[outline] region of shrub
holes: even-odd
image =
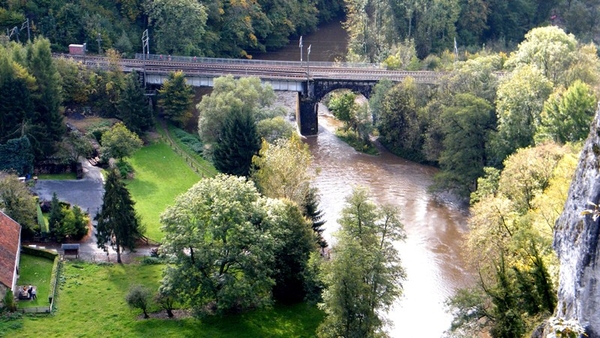
[[[7,290],[3,300],[4,306],[5,307],[7,311],[12,312],[16,311],[17,307],[15,302],[14,299],[14,295],[12,291],[13,290]]]
[[[144,314],[144,318],[149,318],[149,315],[147,313],[147,309],[150,303],[151,293],[149,289],[140,285],[134,285],[129,291],[125,299],[128,305],[133,308],[138,308],[142,310]]]

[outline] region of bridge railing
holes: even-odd
[[[308,62],[292,61],[260,60],[252,59],[215,58],[190,56],[179,56],[158,54],[146,54],[136,53],[135,58],[139,60],[166,61],[192,63],[208,63],[231,64],[263,65],[280,66],[286,66],[299,67],[306,66]],[[329,67],[352,68],[374,68],[379,69],[383,68],[380,64],[368,63],[331,62],[310,61],[310,67]]]

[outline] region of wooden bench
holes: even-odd
[[[61,248],[63,251],[63,256],[72,255],[70,256],[75,256],[75,258],[78,258],[79,248],[80,248],[80,244],[63,244],[62,243]]]

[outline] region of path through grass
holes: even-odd
[[[119,265],[100,265],[78,262],[68,262],[64,265],[63,278],[58,297],[57,312],[52,316],[26,316],[22,319],[10,322],[0,322],[0,336],[13,337],[124,337],[237,337],[312,337],[324,314],[315,307],[302,304],[291,306],[277,306],[272,309],[249,312],[245,314],[200,320],[190,318],[178,320],[166,319],[140,319],[141,310],[131,310],[126,304],[124,298],[131,285],[142,284],[154,290],[158,287],[164,265],[141,265],[137,264]],[[150,311],[158,311],[155,306]]]
[[[135,170],[135,178],[127,182],[127,186],[133,198],[136,202],[136,210],[142,217],[142,221],[147,227],[146,236],[155,241],[161,241],[163,236],[160,227],[159,217],[166,207],[172,205],[176,197],[186,191],[200,180],[200,176],[193,171],[169,146],[161,141],[145,147],[135,153],[133,157],[129,160]]]

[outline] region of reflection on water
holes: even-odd
[[[338,139],[331,133],[333,121],[327,117],[319,115],[319,136],[306,138],[315,159],[314,166],[321,169],[315,183],[321,194],[321,208],[325,211],[327,219],[325,237],[332,244],[331,235],[338,227],[337,221],[344,205],[344,198],[349,195],[354,186],[361,185],[368,187],[375,201],[380,204],[386,203],[396,205],[401,212],[401,218],[407,233],[407,240],[397,245],[402,258],[402,264],[406,270],[407,280],[403,283],[404,295],[394,306],[387,315],[394,325],[389,331],[392,337],[440,337],[450,324],[451,318],[446,312],[443,303],[453,293],[455,289],[466,285],[470,278],[463,268],[464,264],[460,256],[460,244],[465,228],[466,219],[459,211],[450,209],[436,202],[427,191],[436,169],[404,160],[384,151],[378,157],[359,153]]]

